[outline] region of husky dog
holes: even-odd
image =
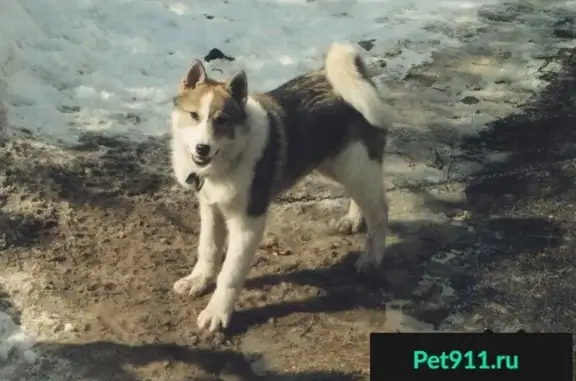
[[[197,191],[201,221],[197,262],[189,275],[175,282],[173,289],[176,293],[198,296],[216,279],[216,288],[207,306],[197,317],[198,327],[212,331],[227,327],[264,232],[269,205],[277,195],[314,170],[341,184],[352,199],[348,214],[337,224],[340,231],[357,232],[365,222],[367,230],[365,249],[355,265],[360,272],[378,266],[384,253],[388,218],[388,208],[382,176],[384,150],[390,113],[367,74],[365,65],[354,46],[334,42],[327,54],[324,68],[295,78],[264,94],[249,94],[247,76],[243,70],[222,82],[209,78],[203,65],[198,59],[193,62],[181,82],[171,116],[171,145],[173,170],[179,185]]]

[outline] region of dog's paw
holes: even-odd
[[[369,252],[365,252],[361,254],[356,263],[356,271],[359,273],[367,273],[372,271],[376,269],[380,266],[381,260],[382,260],[381,255],[373,255]]]
[[[215,332],[221,328],[224,329],[228,327],[233,311],[233,306],[231,303],[227,303],[225,298],[221,298],[215,293],[207,306],[199,315],[197,319],[197,324],[200,329],[206,329],[210,332]]]
[[[198,297],[207,289],[209,285],[209,281],[208,277],[200,276],[196,276],[192,277],[188,276],[189,277],[184,277],[175,282],[173,286],[173,291],[178,294],[183,295],[188,295],[194,297]]]

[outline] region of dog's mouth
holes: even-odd
[[[206,167],[216,156],[219,152],[219,149],[215,154],[210,157],[200,157],[193,155],[192,156],[192,160],[197,166],[202,167]]]

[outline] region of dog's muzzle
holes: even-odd
[[[215,154],[210,157],[197,156],[197,155],[192,154],[192,160],[197,166],[202,168],[203,167],[207,166],[216,156],[219,152],[220,151],[216,151]]]
[[[192,160],[196,165],[200,167],[204,167],[208,165],[212,159],[213,158],[207,158],[192,156]]]

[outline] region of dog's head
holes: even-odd
[[[174,139],[182,145],[197,168],[195,172],[204,175],[217,172],[229,166],[239,155],[246,146],[248,138],[248,128],[246,124],[247,117],[245,107],[248,95],[246,75],[244,71],[240,71],[223,82],[216,81],[208,78],[204,66],[199,60],[195,60],[192,64],[183,78],[179,88],[178,94],[174,99],[174,109],[172,113],[172,132]]]

